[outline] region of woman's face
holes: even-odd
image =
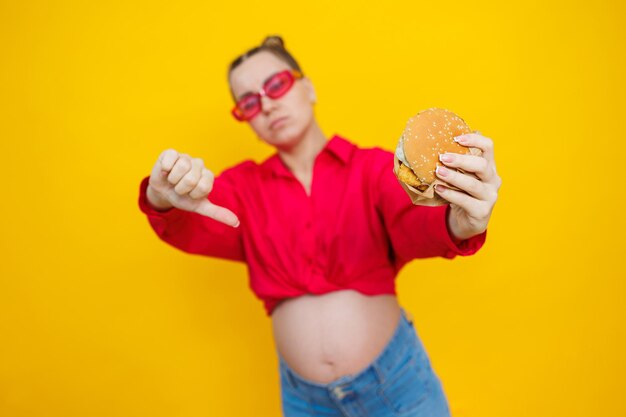
[[[313,87],[308,77],[296,80],[290,90],[280,98],[272,99],[266,96],[262,97],[262,110],[253,119],[248,122],[259,138],[271,145],[283,149],[289,149],[300,140],[311,126],[314,120],[313,105],[316,99]],[[247,93],[251,92],[255,93],[260,91],[265,80],[273,74],[291,68],[288,64],[269,52],[262,51],[245,60],[231,72],[229,77],[231,89],[237,101]],[[279,119],[285,119],[278,123],[272,124]]]

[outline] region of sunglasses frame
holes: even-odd
[[[262,97],[265,96],[275,99],[282,97],[291,90],[295,81],[304,77],[304,75],[299,71],[294,69],[281,71],[270,76],[264,83],[262,88],[257,92],[250,95],[258,97],[259,107],[251,116],[245,117],[241,111],[238,105],[241,101],[241,98],[231,110],[231,113],[236,120],[241,122],[250,120],[262,111]],[[266,89],[269,83],[276,77],[287,73],[292,79],[291,84],[287,90],[278,96],[273,97],[267,93]],[[246,94],[246,98],[250,96]]]

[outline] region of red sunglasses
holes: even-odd
[[[273,99],[276,99],[286,94],[292,87],[296,79],[300,79],[304,76],[300,71],[294,70],[285,70],[271,76],[264,82],[263,87],[258,93],[248,93],[238,101],[235,106],[231,111],[232,115],[239,121],[249,121],[262,110],[262,96],[266,96]]]

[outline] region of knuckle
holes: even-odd
[[[209,181],[213,182],[214,178],[214,176],[213,172],[206,168],[204,168],[203,171],[203,177],[207,178]]]
[[[478,180],[471,178],[468,185],[468,190],[471,194],[475,194],[481,191],[483,184]]]
[[[175,185],[173,189],[176,194],[178,195],[182,195],[186,194],[186,189],[185,191],[184,187],[180,181],[179,183]]]
[[[167,177],[167,180],[170,184],[175,185],[177,182],[175,178],[175,173],[173,168],[169,173]]]
[[[499,190],[502,185],[502,181],[501,177],[496,174],[495,184],[496,186],[496,190]]]
[[[479,218],[484,218],[488,217],[490,209],[485,205],[483,205],[481,204],[475,211],[475,215]]]
[[[178,152],[173,149],[166,149],[160,154],[157,160],[157,164],[164,170],[169,171],[172,169],[174,164],[178,157]]]
[[[207,194],[211,192],[213,188],[214,182],[212,178],[207,178],[202,181],[204,189],[206,189],[206,192]]]
[[[193,176],[192,174],[188,174],[183,177],[179,183],[182,187],[189,188],[193,187],[197,184],[198,180],[198,179]]]
[[[181,158],[177,163],[178,168],[186,172],[190,170],[191,168],[191,164],[188,158]]]
[[[208,195],[211,190],[212,186],[208,181],[203,181],[201,180],[196,186],[194,189],[195,194],[198,195]]]
[[[159,154],[159,159],[162,159],[168,156],[174,156],[178,155],[177,151],[171,148],[168,148],[161,152],[160,156]]]
[[[489,166],[489,162],[484,158],[481,157],[480,159],[479,166],[480,171],[483,172],[487,173],[488,171]]]

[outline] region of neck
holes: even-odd
[[[278,154],[287,167],[298,177],[304,177],[308,175],[312,172],[314,163],[316,157],[326,145],[327,138],[315,120],[309,129],[307,129],[304,135],[295,145],[290,148],[284,148],[278,149]]]

